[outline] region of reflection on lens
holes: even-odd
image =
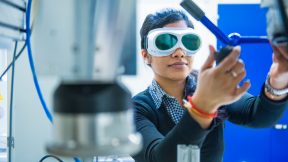
[[[155,44],[158,49],[163,50],[167,50],[173,48],[177,42],[177,37],[171,34],[163,34],[159,35],[156,39]]]
[[[182,38],[182,43],[188,50],[195,51],[199,49],[201,43],[200,39],[197,35],[191,34],[186,34],[188,35],[184,35]]]

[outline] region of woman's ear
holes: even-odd
[[[145,64],[150,65],[151,63],[151,57],[148,53],[146,49],[142,49],[141,52],[142,57],[145,63]]]

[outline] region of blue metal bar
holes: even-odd
[[[206,27],[223,43],[227,45],[235,46],[240,44],[251,43],[269,43],[269,41],[267,37],[259,36],[260,37],[252,36],[240,36],[240,34],[236,33],[229,34],[229,36],[227,36],[215,25],[205,16],[205,14],[193,1],[189,0],[183,0],[180,4],[185,10],[197,20],[199,21]]]
[[[241,36],[240,39],[239,43],[241,44],[252,43],[269,43],[269,40],[267,36]]]
[[[200,22],[212,32],[221,42],[225,44],[234,46],[242,44],[255,43],[269,43],[269,38],[268,40],[267,36],[247,36],[233,35],[230,37],[228,37],[215,25],[205,16],[203,16],[200,20]]]
[[[226,44],[229,44],[230,45],[231,40],[215,25],[205,16],[203,16],[200,20],[200,22],[210,30],[220,41]]]

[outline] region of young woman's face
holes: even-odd
[[[172,54],[168,56],[158,57],[153,56],[148,54],[146,50],[142,51],[142,55],[147,63],[150,64],[155,76],[156,81],[165,80],[176,81],[180,81],[184,80],[188,76],[192,69],[193,56],[186,56],[184,51],[180,48],[177,48]],[[165,25],[165,27],[173,27],[186,28],[187,26],[185,22],[186,21],[179,21],[177,22]]]

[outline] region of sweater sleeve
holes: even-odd
[[[253,96],[247,93],[240,99],[236,102],[232,104],[227,106],[228,117],[229,116],[228,120],[234,123],[250,127],[258,128],[269,127],[273,126],[281,117],[285,111],[285,107],[287,107],[288,105],[288,97],[280,101],[274,101],[266,97],[264,93],[264,87],[262,87],[262,90],[260,96]]]
[[[205,130],[201,128],[199,124],[190,116],[188,112],[185,112],[180,122],[164,137],[158,130],[155,124],[157,121],[157,117],[154,111],[148,104],[136,102],[134,105],[135,110],[134,117],[135,122],[137,131],[141,133],[143,137],[143,147],[140,153],[139,153],[133,157],[137,162],[175,162],[177,155],[177,144],[189,144],[201,146],[203,142],[208,133],[213,129],[213,125],[216,125],[214,120],[212,125],[209,129]]]

